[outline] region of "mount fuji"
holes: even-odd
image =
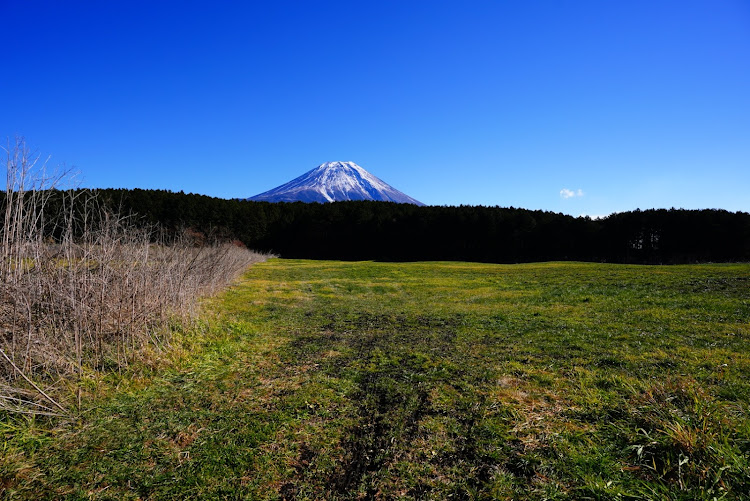
[[[289,182],[270,190],[246,199],[252,201],[285,202],[328,202],[354,200],[368,200],[415,204],[420,206],[424,204],[401,192],[374,176],[354,162],[336,162],[326,162]]]

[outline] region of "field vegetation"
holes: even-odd
[[[248,265],[265,257],[236,245],[198,245],[187,233],[162,235],[158,227],[141,224],[135,217],[126,217],[100,204],[100,200],[87,191],[61,191],[56,189],[68,177],[66,172],[49,173],[38,155],[32,154],[20,139],[6,149],[6,189],[0,214],[0,396],[0,410],[30,414],[70,414],[71,406],[80,408],[83,385],[92,373],[122,369],[145,347],[164,348],[168,343],[169,324],[189,318],[199,297],[213,293],[243,272]]]
[[[548,499],[744,499],[750,488],[750,264],[659,266],[569,263],[520,264],[331,262],[274,259],[254,266],[229,290],[204,304],[201,324],[173,335],[173,349],[156,365],[142,361],[102,378],[91,388],[79,414],[67,418],[2,414],[0,424],[5,450],[0,460],[0,494],[11,499]]]

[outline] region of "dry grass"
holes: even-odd
[[[165,342],[161,338],[171,320],[190,317],[198,298],[214,293],[236,277],[252,263],[265,257],[233,244],[196,246],[190,237],[157,238],[156,229],[133,225],[133,219],[120,216],[98,205],[94,196],[53,191],[62,176],[48,176],[20,139],[7,147],[5,204],[1,231],[0,260],[0,408],[38,414],[67,413],[67,406],[57,400],[55,388],[91,370],[111,370],[125,365],[133,354],[149,342]],[[51,218],[46,206],[53,193],[62,200],[61,210]]]

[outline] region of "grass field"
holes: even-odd
[[[233,289],[209,302],[203,323],[180,336],[169,355],[91,384],[90,406],[74,419],[52,422],[12,415],[0,416],[4,447],[0,462],[0,495],[13,499],[394,499],[747,499],[750,485],[750,264],[655,267],[573,263],[498,265],[462,263],[342,263],[275,259],[253,267]]]

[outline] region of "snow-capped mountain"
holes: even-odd
[[[415,204],[420,206],[425,205],[420,202],[397,190],[371,174],[363,168],[353,162],[345,162],[338,161],[324,163],[299,177],[287,183],[265,192],[247,199],[253,201],[286,202],[328,202],[354,200],[365,200],[386,201]]]

